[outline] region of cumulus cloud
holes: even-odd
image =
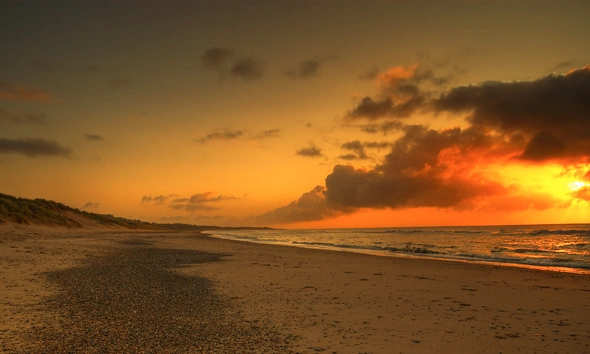
[[[326,204],[325,191],[325,187],[317,186],[309,192],[305,193],[296,201],[294,201],[287,206],[281,207],[256,217],[256,222],[260,224],[278,224],[305,221],[313,221],[335,216],[339,213],[339,211],[328,208]]]
[[[442,95],[432,103],[435,110],[469,114],[467,121],[476,129],[497,132],[506,136],[521,136],[526,143],[520,157],[525,160],[542,161],[553,159],[583,158],[588,156],[590,151],[590,91],[590,65],[580,69],[571,71],[565,75],[549,75],[536,80],[507,82],[489,81],[482,84],[456,87]]]
[[[296,155],[307,157],[319,157],[323,156],[321,150],[314,145],[312,143],[309,147],[303,148],[300,149],[296,151]]]
[[[0,107],[0,124],[4,123],[31,124],[38,125],[42,125],[46,123],[47,117],[43,114],[19,114],[10,112]]]
[[[496,194],[502,191],[502,186],[489,180],[485,177],[457,166],[454,159],[458,156],[468,156],[478,150],[477,145],[471,138],[470,133],[455,129],[440,131],[428,129],[422,126],[414,126],[407,129],[405,136],[396,141],[391,152],[385,157],[385,161],[371,170],[357,169],[351,166],[337,165],[326,179],[326,198],[328,206],[338,209],[372,207],[378,208],[421,207],[458,207],[466,205],[475,198]]]
[[[414,64],[409,66],[399,66],[393,67],[380,73],[374,73],[374,79],[379,89],[379,93],[375,97],[367,96],[363,97],[355,107],[347,113],[346,118],[350,121],[362,119],[375,120],[390,117],[401,118],[405,118],[410,116],[417,111],[424,108],[429,99],[436,91],[441,89],[447,83],[448,78],[435,75],[432,70],[418,64]]]
[[[367,157],[367,147],[383,148],[389,145],[391,150],[380,163],[369,169],[356,168],[350,165],[336,165],[325,180],[325,187],[318,187],[290,204],[260,216],[265,221],[276,220],[280,223],[317,220],[365,208],[387,208],[391,209],[425,207],[497,211],[508,211],[562,207],[570,203],[543,192],[525,190],[518,184],[508,184],[490,168],[495,165],[557,163],[582,172],[584,181],[590,179],[588,168],[590,159],[590,66],[561,75],[550,75],[534,80],[506,82],[490,81],[479,84],[451,88],[436,97],[430,97],[421,106],[437,113],[462,114],[466,123],[461,127],[434,129],[426,126],[404,124],[397,120],[387,120],[402,135],[391,143],[379,142],[369,145],[356,140],[344,143],[341,148],[350,152],[340,157],[350,161]],[[411,70],[390,71],[380,80],[396,87],[410,77]],[[589,186],[585,184],[570,194],[576,199],[589,200]],[[360,126],[362,130],[387,131],[377,122]],[[431,84],[436,76],[422,73]]]
[[[0,82],[0,100],[28,101],[32,101],[49,103],[56,102],[52,95],[40,89],[21,86],[18,86],[12,83],[4,82]]]
[[[73,150],[61,146],[58,142],[51,140],[47,140],[39,138],[20,138],[16,139],[0,138],[0,153],[19,153],[28,157],[51,156],[69,156]]]
[[[87,140],[94,141],[103,141],[104,139],[104,137],[100,135],[96,134],[86,134],[84,135]]]

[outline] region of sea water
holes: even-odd
[[[214,237],[262,243],[345,251],[385,256],[423,257],[474,262],[481,262],[541,269],[546,270],[590,274],[590,224],[579,224],[565,225],[488,226],[470,227],[437,227],[391,228],[337,229],[297,230],[218,230],[205,232]]]

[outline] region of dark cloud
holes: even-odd
[[[398,131],[402,129],[404,125],[401,122],[393,120],[394,121],[386,121],[379,123],[375,123],[365,124],[360,126],[361,131],[373,134],[374,133],[382,133],[384,136],[393,131]]]
[[[383,162],[371,169],[357,169],[352,166],[336,165],[331,174],[326,177],[326,187],[319,193],[314,193],[313,208],[307,211],[302,210],[307,204],[296,202],[265,214],[263,220],[273,220],[268,217],[273,216],[282,223],[288,222],[288,216],[293,216],[292,222],[303,221],[298,215],[305,215],[306,220],[316,220],[344,213],[349,213],[362,208],[386,208],[395,209],[417,207],[430,207],[463,209],[472,208],[483,198],[507,193],[507,188],[481,174],[457,165],[457,161],[471,160],[470,156],[479,156],[486,137],[469,130],[464,131],[458,128],[440,131],[429,129],[423,126],[406,126],[405,135],[393,143],[391,152],[386,156]],[[368,146],[357,141],[352,141],[342,146],[358,153]],[[385,147],[386,143],[377,142],[369,144],[375,148]]]
[[[318,60],[313,59],[311,60],[305,60],[301,62],[298,66],[287,71],[287,76],[298,79],[305,79],[319,76],[319,70],[323,64]]]
[[[205,211],[218,210],[220,209],[209,204],[222,201],[238,199],[237,197],[233,196],[219,195],[215,195],[211,192],[206,192],[204,193],[199,193],[195,194],[188,198],[182,198],[174,199],[168,207],[175,210],[185,210],[191,212],[198,211],[196,210]]]
[[[242,137],[245,133],[241,130],[233,130],[225,129],[227,130],[216,131],[212,132],[201,138],[193,139],[193,141],[201,143],[205,143],[208,141],[220,141],[234,140]]]
[[[158,205],[164,205],[168,200],[172,198],[177,197],[177,195],[173,194],[169,194],[171,195],[160,195],[153,197],[151,195],[147,196],[143,196],[141,201],[142,205],[152,203]]]
[[[225,195],[216,195],[211,192],[204,193],[198,193],[188,197],[180,197],[174,194],[166,195],[161,195],[153,197],[151,195],[142,197],[142,205],[148,204],[161,205],[167,205],[168,208],[175,210],[187,211],[191,213],[198,211],[205,211],[218,210],[220,209],[211,205],[212,204],[223,201],[238,199],[237,197]]]
[[[466,175],[464,170],[457,170],[453,162],[446,159],[442,153],[448,149],[459,148],[455,153],[466,157],[478,150],[477,138],[472,137],[471,132],[454,129],[439,131],[428,129],[422,126],[412,126],[407,129],[405,135],[394,143],[392,151],[385,157],[385,161],[371,170],[357,169],[351,166],[337,165],[326,179],[326,201],[328,206],[337,209],[372,207],[378,208],[425,207],[464,207],[476,198],[497,194],[503,187],[482,177],[471,174]]]
[[[193,139],[194,142],[201,143],[205,143],[209,141],[225,141],[242,139],[255,140],[261,140],[269,138],[275,138],[280,136],[280,129],[274,129],[264,130],[258,133],[254,133],[243,130],[235,130],[225,129],[223,130],[216,130],[210,133],[203,137]]]
[[[354,154],[344,154],[338,157],[345,160],[359,160],[368,159],[369,157],[366,152],[365,148],[377,149],[381,149],[386,148],[391,146],[391,143],[387,142],[360,142],[358,139],[353,141],[347,142],[341,145],[341,148],[347,150],[354,152]]]
[[[100,135],[96,134],[86,134],[84,135],[87,140],[96,141],[103,141],[104,139],[104,137]]]
[[[312,191],[303,194],[297,201],[294,201],[287,206],[281,207],[256,217],[257,224],[278,224],[296,222],[319,220],[337,215],[339,211],[331,209],[326,206],[325,188],[321,186],[316,186]]]
[[[238,199],[234,196],[228,196],[220,195],[214,196],[212,192],[207,192],[205,193],[200,193],[192,195],[189,199],[188,202],[192,204],[200,204],[212,202],[217,202],[225,200],[229,200]]]
[[[255,141],[256,140],[259,140],[269,138],[273,138],[280,137],[280,129],[269,129],[271,130],[266,130],[259,133],[254,136]]]
[[[56,101],[49,93],[39,89],[21,86],[6,82],[0,82],[0,100],[30,101],[42,102],[51,103]]]
[[[380,91],[376,97],[367,96],[363,97],[356,107],[349,111],[345,117],[349,120],[356,120],[361,119],[376,120],[389,117],[401,118],[405,118],[410,116],[417,111],[425,108],[426,104],[433,93],[440,90],[448,81],[448,77],[436,76],[432,70],[417,64],[406,67],[397,66],[380,73],[374,73],[374,77],[379,87]]]
[[[233,59],[235,55],[234,51],[228,48],[218,47],[213,47],[206,50],[201,57],[201,61],[203,68],[213,70],[220,70],[228,63]]]
[[[22,138],[16,139],[0,138],[0,153],[19,153],[29,157],[50,156],[69,156],[73,150],[61,146],[58,142],[51,140],[47,140],[39,138]]]
[[[319,157],[323,156],[321,150],[312,144],[312,145],[306,148],[303,148],[296,151],[296,155],[298,155],[306,157]]]
[[[476,129],[492,131],[509,136],[521,135],[526,141],[526,146],[520,157],[526,160],[541,161],[558,158],[582,158],[590,156],[590,66],[572,71],[565,75],[550,75],[537,80],[508,82],[491,81],[478,85],[472,85],[453,88],[432,102],[435,110],[456,113],[465,112],[469,114],[467,120]]]
[[[495,164],[559,162],[577,173],[576,177],[590,180],[590,173],[587,168],[579,170],[579,166],[587,166],[590,162],[590,66],[561,75],[550,75],[536,80],[508,82],[490,81],[481,84],[453,88],[424,104],[436,112],[462,113],[466,115],[465,126],[439,130],[420,125],[409,125],[394,121],[391,125],[403,134],[389,145],[392,149],[379,164],[369,169],[356,168],[349,165],[336,165],[325,181],[325,188],[319,187],[286,206],[264,214],[260,218],[269,222],[275,219],[277,223],[317,220],[365,208],[385,208],[394,209],[428,207],[463,210],[510,211],[562,207],[569,203],[540,192],[523,191],[518,184],[503,184],[499,176],[485,169]],[[354,152],[340,157],[347,160],[365,157],[367,147],[384,148],[389,144],[385,142],[364,143],[357,140],[344,143],[341,148]],[[590,200],[590,187],[584,184],[570,194],[574,197],[583,200]],[[408,71],[400,70],[389,77],[390,81],[401,80],[409,76]],[[377,132],[384,128],[377,123],[360,127],[366,131]]]
[[[241,79],[249,81],[258,79],[262,77],[264,72],[264,63],[261,61],[253,58],[247,57],[249,58],[243,58],[234,63],[231,68],[230,73],[232,77]]]
[[[42,114],[18,114],[6,111],[6,110],[0,107],[0,124],[5,123],[15,123],[19,124],[22,123],[29,124],[42,125],[46,123],[47,117]]]
[[[364,146],[360,141],[357,140],[353,141],[347,142],[341,145],[341,149],[351,150],[356,153],[356,155],[352,155],[357,159],[367,159],[368,157],[365,151]],[[341,156],[341,158],[347,159],[351,159],[352,158],[348,158]],[[351,156],[349,155],[344,155],[347,156]]]
[[[396,103],[391,97],[386,97],[379,101],[375,101],[372,97],[364,97],[358,105],[346,115],[350,119],[366,118],[370,120],[376,120],[385,117],[392,117],[403,118],[408,117],[414,113],[418,109],[423,107],[425,102],[425,97],[420,95],[420,91],[416,88],[416,93],[411,94],[412,97]]]
[[[356,160],[358,159],[357,155],[349,153],[350,154],[344,154],[339,156],[340,159],[351,161],[352,160]]]
[[[386,97],[379,101],[375,101],[372,97],[366,96],[361,101],[353,110],[348,113],[348,117],[353,118],[367,118],[373,120],[389,115],[393,109],[394,105],[392,98]]]
[[[362,144],[367,148],[380,149],[387,148],[391,146],[391,143],[387,142],[366,142]]]

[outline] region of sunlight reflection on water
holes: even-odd
[[[577,224],[573,225],[533,225],[511,226],[459,227],[389,228],[367,229],[282,230],[219,230],[207,232],[213,236],[253,242],[277,244],[301,247],[340,250],[386,256],[408,256],[491,263],[555,271],[590,274],[590,224]]]

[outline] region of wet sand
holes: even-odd
[[[513,353],[581,353],[590,352],[590,276],[455,262],[370,256],[350,253],[256,244],[216,239],[193,233],[126,232],[118,230],[66,230],[4,226],[0,231],[0,352],[13,353],[89,352],[202,353],[432,353]]]

